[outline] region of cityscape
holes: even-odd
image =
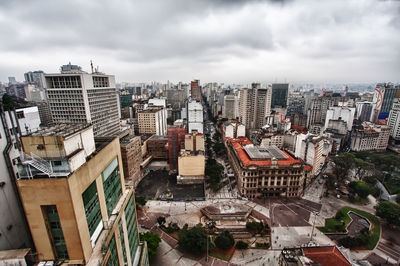
[[[72,3],[41,0],[35,4],[24,1],[0,4],[0,17],[6,24],[0,28],[8,41],[0,45],[0,141],[2,153],[0,157],[0,265],[91,265],[95,266],[138,265],[221,265],[338,266],[400,265],[400,1],[347,1],[346,6],[338,1],[192,1],[164,0]]]

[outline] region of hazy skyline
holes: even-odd
[[[399,82],[400,64],[400,1],[355,0],[347,1],[249,1],[210,0],[198,1],[176,0],[128,1],[55,1],[51,0],[25,1],[0,1],[0,81],[7,81],[7,76],[14,76],[21,82],[25,71],[42,70],[48,73],[58,72],[61,65],[69,63],[81,65],[85,71],[90,71],[90,59],[102,72],[115,75],[117,82],[186,81],[196,78],[204,82],[212,81],[229,83],[270,82],[382,82],[386,81]]]

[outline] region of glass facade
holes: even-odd
[[[125,208],[125,216],[127,225],[128,237],[129,246],[131,254],[131,260],[134,261],[135,255],[138,247],[139,241],[139,236],[137,230],[135,214],[135,209],[133,199],[133,195],[128,202],[128,203]]]
[[[67,259],[69,258],[66,245],[64,238],[58,213],[56,205],[47,205],[41,206],[44,216],[46,223],[47,230],[52,243],[54,252],[57,259]]]
[[[96,185],[96,181],[94,181],[85,191],[82,195],[83,202],[85,210],[85,213],[87,221],[90,234],[91,237],[101,222],[101,215],[100,206],[98,198],[97,188]]]
[[[106,202],[108,216],[110,216],[117,203],[119,199],[122,194],[121,182],[120,179],[120,174],[118,166],[118,163],[117,156],[107,167],[102,173],[103,185]]]
[[[126,250],[125,245],[123,229],[122,219],[121,221],[120,219],[119,224],[119,230],[121,243],[123,256],[124,264],[128,263],[127,262]]]

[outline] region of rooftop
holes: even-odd
[[[297,163],[302,164],[301,160],[294,159],[294,158],[284,151],[281,150],[274,146],[269,147],[265,148],[253,147],[252,142],[245,137],[235,138],[236,139],[227,138],[228,143],[231,143],[233,149],[235,150],[238,157],[242,163],[244,167],[252,165],[264,166],[268,166],[272,164],[273,159],[276,159],[277,165],[284,166],[289,166]]]
[[[244,149],[247,154],[251,160],[259,161],[262,160],[269,160],[274,159],[281,160],[285,160],[288,156],[283,153],[282,151],[275,146],[261,147],[253,146],[249,146],[249,145],[244,147]]]
[[[168,137],[166,136],[156,135],[154,135],[150,137],[149,140],[168,140]]]
[[[90,124],[81,123],[78,123],[74,124],[57,124],[53,126],[42,129],[28,135],[26,136],[56,136],[67,137],[73,134],[91,126]]]
[[[327,265],[346,266],[350,266],[351,264],[348,260],[340,251],[336,246],[327,246],[325,247],[311,247],[303,248],[303,252],[305,256],[322,265]]]

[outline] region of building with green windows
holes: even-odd
[[[147,246],[139,241],[133,188],[124,185],[124,180],[120,147],[118,138],[106,138],[94,139],[92,126],[88,125],[76,124],[72,125],[58,125],[21,138],[24,154],[18,166],[19,170],[17,185],[35,246],[40,261],[61,261],[68,264],[85,265],[148,265]]]

